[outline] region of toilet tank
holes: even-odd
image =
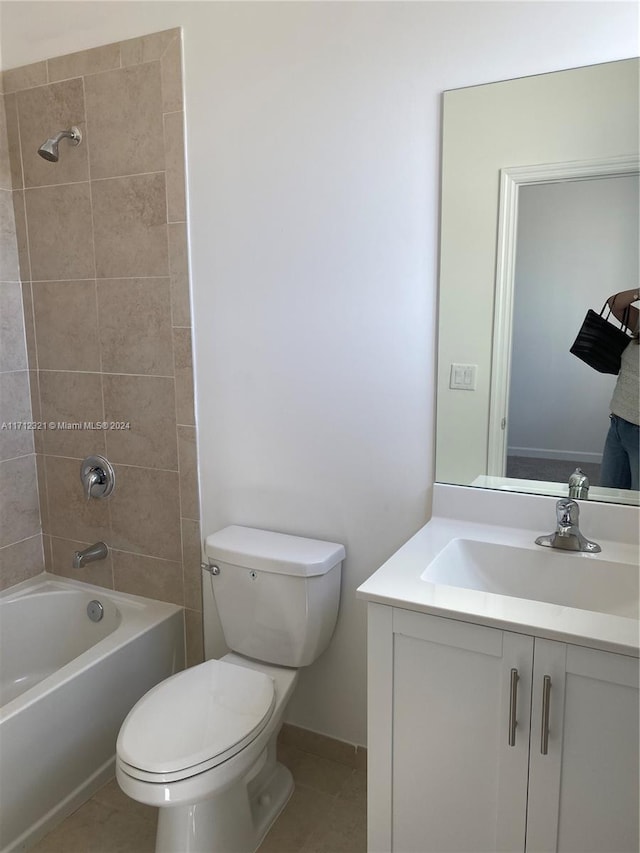
[[[336,623],[340,593],[341,566],[345,555],[344,547],[339,544],[233,525],[207,537],[205,547],[209,563],[219,568],[219,573],[212,575],[213,590],[226,642],[230,649],[251,658],[284,666],[301,667],[311,664],[327,647]]]

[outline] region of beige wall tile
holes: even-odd
[[[85,117],[85,109],[82,80],[78,78],[22,91],[17,94],[21,148],[25,187],[32,187],[85,181],[89,178]],[[69,129],[76,125],[83,134],[83,141],[77,146],[67,139],[61,140],[59,144],[60,157],[57,163],[45,160],[37,153],[40,145],[60,131]]]
[[[150,597],[159,600],[177,604],[182,606],[184,598],[182,578],[182,567],[180,562],[171,561],[113,550],[112,554],[114,569],[114,581],[115,589],[122,592]]]
[[[193,369],[191,342],[191,330],[187,328],[173,328],[176,395],[177,423],[185,425],[195,425]]]
[[[167,239],[165,177],[163,173],[102,180],[92,182],[93,209],[96,244],[96,265],[98,278],[157,276],[168,276],[168,252]]]
[[[184,606],[192,610],[199,611],[203,610],[202,597],[202,575],[201,564],[202,560],[200,526],[198,521],[183,518],[181,522],[182,528],[182,555],[184,586]]]
[[[103,587],[113,590],[113,575],[112,552],[110,551],[105,559],[92,562],[80,568],[74,568],[72,562],[75,551],[82,550],[95,543],[51,537],[51,571],[55,574]]]
[[[186,223],[170,223],[168,227],[169,259],[171,294],[171,303],[172,325],[177,326],[192,326],[191,316],[188,259],[188,247]]]
[[[34,280],[51,280],[86,279],[95,277],[89,183],[78,183],[57,186],[26,189],[25,194],[32,276]]]
[[[185,615],[186,655],[186,661],[187,667],[195,666],[203,662],[204,658],[203,630],[202,613],[186,609]]]
[[[151,374],[167,376],[173,375],[172,341],[169,278],[147,278],[143,279],[107,279],[98,281],[99,329],[103,371],[111,373]]]
[[[178,426],[178,448],[180,479],[181,501],[181,513],[183,518],[194,519],[200,519],[199,504],[196,435],[195,427],[187,426]]]
[[[49,519],[46,480],[45,458],[39,451],[36,455],[36,466],[40,516],[42,529],[45,530],[50,530]],[[45,545],[48,550],[49,544],[48,539]]]
[[[17,282],[0,282],[0,371],[24,370],[28,367],[27,360],[21,290],[21,284]]]
[[[160,59],[167,48],[180,34],[179,28],[175,28],[120,42],[122,67]]]
[[[23,188],[22,160],[21,158],[17,107],[17,95],[13,93],[4,96],[6,119],[7,147],[9,158],[11,181],[11,187],[15,189]]]
[[[30,370],[37,369],[37,355],[35,341],[35,330],[32,291],[32,286],[30,281],[23,281],[21,286],[23,307],[23,312],[28,365]]]
[[[106,431],[107,457],[114,463],[173,470],[177,470],[177,447],[175,409],[172,405],[174,390],[174,381],[170,378],[151,376],[135,376],[103,374],[105,417],[106,422],[130,422],[130,429]]]
[[[22,281],[31,281],[31,273],[27,234],[25,200],[23,190],[13,190],[13,203],[15,223],[20,275]]]
[[[162,57],[162,77],[163,109],[166,113],[171,112],[183,110],[181,38],[177,37],[169,43]]]
[[[38,361],[39,369],[56,370],[99,371],[101,366],[96,290],[95,280],[75,281],[57,281],[35,282],[32,287],[33,292]]]
[[[86,500],[80,478],[80,464],[78,460],[52,456],[45,456],[46,480],[49,512],[48,527],[45,531],[55,537],[92,543],[101,540],[110,543],[110,505],[112,498],[102,500],[96,499]],[[116,479],[116,491],[119,486]]]
[[[53,567],[51,550],[51,541],[52,537],[47,534],[43,534],[43,541],[44,559],[45,571],[52,573]]]
[[[42,535],[38,533],[28,539],[0,548],[0,589],[4,589],[38,574],[44,570],[43,546]]]
[[[161,171],[165,168],[163,138],[160,62],[153,62],[98,74],[86,78],[85,84],[87,119],[91,134],[90,158],[92,179]]]
[[[66,575],[107,586],[114,584],[111,565],[92,564],[74,575],[69,563],[74,549],[102,539],[117,552],[117,572],[123,589],[181,603],[187,598],[191,664],[202,659],[200,539],[198,512],[186,224],[180,30],[176,29],[53,59],[4,73],[6,122],[0,129],[10,159],[0,164],[0,189],[15,188],[11,195],[15,241],[10,283],[23,276],[24,294],[11,285],[0,289],[3,328],[0,367],[22,371],[0,385],[0,400],[16,399],[16,414],[29,410],[32,420],[79,422],[98,420],[92,409],[101,404],[103,381],[109,410],[100,413],[100,420],[131,420],[131,432],[39,431],[0,446],[0,452],[47,451],[37,457],[40,501],[49,567]],[[79,476],[79,457],[102,451],[117,463],[116,490],[108,501],[85,501]],[[49,136],[73,123],[86,132],[78,149],[61,148],[60,162],[52,165],[37,156],[37,147]],[[32,352],[31,395],[26,394],[27,363],[22,325],[22,302],[27,322],[27,344]],[[179,475],[176,405],[181,415]],[[98,148],[97,139],[108,135],[110,144]],[[99,339],[77,331],[98,330]],[[28,189],[23,192],[22,157]],[[170,378],[177,368],[178,384]]]
[[[164,128],[167,192],[167,214],[169,222],[181,222],[186,220],[185,170],[184,165],[185,159],[183,117],[182,111],[164,115]]]
[[[39,376],[41,411],[41,419],[47,423],[64,423],[81,424],[79,429],[48,429],[43,432],[44,452],[49,455],[64,456],[79,459],[96,454],[105,455],[105,431],[84,428],[83,424],[102,422],[104,418],[102,391],[102,379],[100,373],[40,371]]]
[[[40,518],[36,480],[35,453],[27,456],[0,462],[0,548],[31,537],[40,532]]]
[[[0,281],[17,281],[20,277],[14,212],[13,205],[13,192],[9,189],[0,189]]]
[[[8,93],[41,85],[47,83],[47,61],[43,61],[12,69],[8,69],[3,72],[3,80],[4,92]]]
[[[33,422],[39,425],[38,428],[34,428],[33,433],[35,453],[40,454],[44,449],[44,430],[42,426],[39,386],[38,370],[29,369],[29,379],[31,398],[31,418]]]
[[[116,549],[153,556],[179,562],[181,555],[181,537],[180,532],[178,472],[173,472],[117,465],[116,470],[116,486],[111,503],[112,527],[112,546]]]
[[[8,146],[7,123],[5,104],[5,96],[0,94],[0,189],[10,190],[13,189],[13,184]]]
[[[120,50],[118,42],[53,58],[47,61],[49,82],[88,75],[119,67],[120,61]]]
[[[28,370],[0,374],[0,423],[15,422],[25,424],[31,421],[31,403]],[[26,455],[34,452],[33,431],[23,426],[14,428],[0,428],[0,461]]]

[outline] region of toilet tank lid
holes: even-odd
[[[240,526],[232,525],[208,536],[205,543],[205,553],[211,559],[247,568],[269,572],[307,577],[323,575],[343,560],[345,556],[344,546],[340,544]]]

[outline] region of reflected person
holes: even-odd
[[[610,405],[610,425],[604,447],[601,470],[600,485],[606,487],[624,489],[640,490],[640,464],[639,460],[640,438],[640,406],[639,397],[640,381],[639,310],[631,304],[639,301],[640,296],[637,288],[612,295],[607,301],[612,313],[622,323],[625,311],[629,308],[628,327],[634,331],[629,343],[622,353],[620,369]]]

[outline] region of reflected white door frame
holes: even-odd
[[[506,471],[509,394],[511,363],[513,308],[517,243],[518,202],[520,186],[636,175],[640,173],[640,156],[631,155],[599,160],[577,161],[505,168],[500,172],[500,198],[498,216],[497,249],[492,360],[490,389],[487,475],[505,477]]]

